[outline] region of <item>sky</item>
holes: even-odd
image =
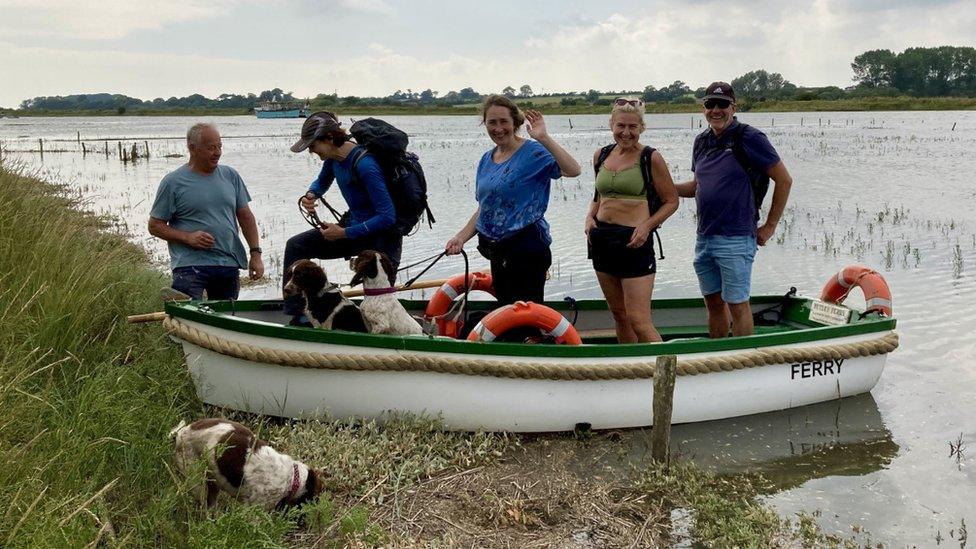
[[[729,80],[756,68],[779,73],[798,86],[851,85],[850,63],[856,55],[872,49],[976,45],[976,0],[821,0],[749,1],[745,0],[541,1],[325,0],[113,0],[0,0],[0,107],[15,108],[25,99],[41,96],[107,92],[148,99],[200,93],[211,98],[223,93],[254,93],[278,87],[302,97],[336,92],[341,95],[384,96],[400,90],[448,92],[470,86],[482,94],[527,84],[536,92],[639,90],[650,84],[660,88],[680,79],[694,89],[716,80]]]

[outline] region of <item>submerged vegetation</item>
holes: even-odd
[[[241,418],[275,446],[327,471],[328,495],[300,510],[271,513],[225,500],[209,514],[196,506],[190,492],[201,480],[200,473],[185,481],[174,473],[167,431],[180,420],[221,413],[199,403],[177,347],[167,340],[160,326],[127,325],[124,315],[155,309],[157,292],[168,280],[148,267],[144,251],[116,232],[108,221],[86,213],[68,190],[0,167],[0,405],[4,410],[0,424],[0,541],[4,547],[158,546],[229,547],[319,546],[548,546],[657,545],[691,540],[718,546],[853,545],[865,540],[840,540],[823,534],[809,515],[786,521],[760,501],[767,483],[754,476],[718,476],[678,462],[668,471],[646,462],[613,469],[577,459],[579,449],[602,443],[611,453],[620,436],[610,433],[587,438],[444,432],[433,419],[391,417],[385,425],[336,421],[287,422],[250,416]]]

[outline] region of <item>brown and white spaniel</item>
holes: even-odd
[[[372,250],[364,250],[354,261],[352,266],[355,273],[350,285],[363,284],[364,298],[359,306],[370,328],[370,333],[400,335],[422,334],[423,330],[417,321],[411,317],[396,297],[393,283],[396,277],[396,272],[390,260],[384,253]]]
[[[261,505],[267,510],[298,505],[317,498],[323,490],[322,474],[287,455],[278,452],[256,436],[242,424],[224,419],[203,419],[188,425],[183,421],[169,433],[175,439],[176,463],[179,470],[185,474],[197,460],[205,459],[207,466],[206,481],[199,494],[201,504],[211,507],[215,505],[220,489],[242,502]]]
[[[323,269],[311,260],[303,259],[295,262],[289,268],[291,275],[289,282],[284,286],[284,294],[286,298],[297,293],[303,294],[305,298],[305,313],[311,324],[316,328],[342,330],[365,333],[371,332],[362,312],[356,304],[344,296],[338,286],[329,282]]]

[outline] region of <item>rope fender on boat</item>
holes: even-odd
[[[457,358],[416,354],[394,354],[386,355],[318,353],[274,349],[231,341],[190,326],[171,316],[166,316],[163,327],[170,335],[220,354],[250,361],[294,367],[358,371],[412,371],[527,379],[568,380],[608,380],[653,378],[657,355],[648,356],[645,360],[626,363],[575,363],[563,364],[528,362],[515,363],[491,359]],[[728,355],[678,360],[676,375],[694,375],[735,370],[777,364],[786,364],[806,361],[863,357],[889,353],[898,348],[898,334],[891,332],[879,338],[858,342],[797,348],[759,349]]]

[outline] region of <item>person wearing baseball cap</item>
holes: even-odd
[[[322,226],[301,233],[290,238],[285,245],[283,285],[287,284],[290,273],[289,266],[301,259],[328,259],[352,257],[367,249],[380,251],[386,254],[394,265],[398,265],[401,257],[402,236],[394,230],[396,213],[381,167],[363,146],[356,144],[342,126],[335,114],[327,111],[320,111],[309,116],[303,124],[299,138],[289,149],[297,154],[306,150],[323,160],[322,168],[300,200],[301,207],[313,213],[317,202],[335,181],[349,209],[346,216],[335,224],[323,220]],[[303,314],[303,307],[300,303],[289,304],[286,299],[285,313],[297,316]]]
[[[732,336],[751,335],[754,328],[750,303],[752,266],[758,246],[764,246],[772,236],[784,211],[793,181],[786,167],[764,133],[735,119],[736,99],[732,85],[717,80],[708,86],[702,99],[703,114],[709,127],[695,138],[692,157],[693,179],[676,185],[679,196],[696,199],[698,224],[694,264],[700,287],[706,303],[710,338],[726,337],[731,329]],[[771,179],[775,183],[771,206],[763,223],[759,224],[761,205]]]

